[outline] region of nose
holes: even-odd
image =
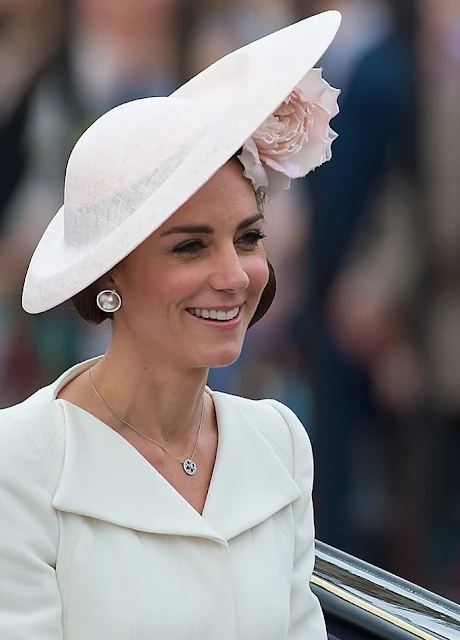
[[[214,261],[212,273],[210,277],[210,284],[213,289],[220,291],[240,292],[245,290],[249,285],[249,277],[242,264],[241,259],[234,247],[224,251],[221,251]]]

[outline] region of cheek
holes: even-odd
[[[268,282],[269,274],[268,266],[266,256],[261,254],[262,255],[255,256],[249,265],[247,265],[246,272],[250,280],[252,288],[257,295],[260,295]]]
[[[203,288],[203,283],[205,279],[201,270],[189,266],[176,269],[171,266],[153,274],[149,274],[144,280],[144,284],[145,290],[149,292],[148,299],[145,308],[146,312],[154,313],[160,322],[160,319],[169,321],[171,313],[175,314],[178,308],[186,306],[187,301],[196,296],[199,291]],[[139,292],[139,286],[136,291]]]
[[[193,270],[187,269],[176,269],[170,266],[157,266],[137,272],[131,273],[129,279],[124,283],[125,287],[130,293],[132,298],[142,298],[143,302],[147,304],[153,304],[173,302],[181,299],[193,288],[196,278],[193,277]]]
[[[182,302],[187,299],[203,286],[204,277],[199,268],[195,269],[190,266],[186,266],[178,269],[169,269],[158,275],[152,282],[152,289],[157,297],[161,297],[165,302],[176,303]]]

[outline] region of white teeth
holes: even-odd
[[[230,320],[234,318],[238,315],[239,311],[239,307],[235,307],[235,308],[229,311],[215,310],[202,309],[198,308],[190,309],[189,310],[193,315],[207,319],[212,319],[222,321],[226,321]]]

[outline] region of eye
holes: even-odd
[[[176,246],[172,251],[174,253],[181,253],[196,254],[200,252],[204,248],[204,244],[201,240],[197,239],[188,240]]]
[[[260,230],[251,230],[244,234],[239,240],[239,242],[251,247],[256,247],[260,241],[264,239],[267,236]]]

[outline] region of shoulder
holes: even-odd
[[[7,408],[0,410],[0,443],[6,443],[13,439],[24,443],[28,442],[36,448],[38,455],[46,457],[59,435],[63,433],[65,424],[65,416],[62,401],[55,399],[57,391],[81,372],[88,368],[90,362],[95,362],[100,358],[96,358],[76,364],[66,371],[52,383],[40,389],[23,402]]]
[[[0,477],[20,478],[38,481],[38,476],[44,480],[48,476],[54,476],[56,481],[64,452],[65,435],[64,430],[64,415],[60,404],[54,401],[52,394],[46,386],[37,392],[22,403],[0,410]],[[54,484],[50,477],[46,483]]]
[[[312,451],[309,437],[302,423],[291,409],[279,401],[272,399],[254,400],[222,393],[217,393],[224,410],[243,415],[259,433],[283,462],[290,470],[292,475],[296,475],[299,464],[303,467],[303,471],[312,469]]]

